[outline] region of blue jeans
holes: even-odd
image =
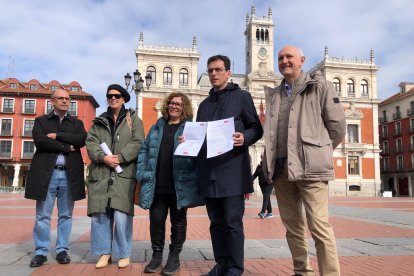
[[[36,219],[33,233],[35,245],[35,255],[47,255],[50,242],[50,222],[56,197],[57,199],[58,217],[57,226],[57,230],[56,253],[69,250],[69,241],[72,225],[72,216],[74,204],[70,187],[68,183],[67,170],[58,170],[54,169],[49,185],[47,196],[45,201],[36,200]]]
[[[91,255],[97,255],[110,254],[115,258],[129,258],[131,254],[132,232],[133,216],[124,213],[117,210],[113,210],[110,215],[98,213],[100,214],[92,214],[91,237]]]

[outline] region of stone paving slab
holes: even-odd
[[[342,271],[341,275],[414,275],[414,213],[404,211],[414,206],[414,199],[407,198],[385,201],[375,198],[330,198],[331,222],[334,226]],[[48,263],[40,268],[29,268],[28,264],[33,256],[33,242],[31,234],[34,222],[34,202],[22,199],[22,195],[8,198],[4,195],[0,195],[0,224],[4,233],[0,235],[0,275],[96,275],[141,275],[145,265],[149,260],[152,253],[149,238],[149,229],[148,211],[137,208],[134,220],[134,239],[131,259],[133,263],[128,269],[120,270],[114,265],[98,271],[94,266],[99,257],[90,255],[89,246],[90,218],[85,215],[86,200],[78,202],[75,206],[74,219],[71,241],[70,254],[73,262],[69,265],[58,265],[54,259],[55,255],[52,249],[48,256]],[[246,204],[245,227],[245,275],[292,275],[291,257],[284,234],[284,229],[277,214],[277,204],[273,196],[272,201],[275,217],[267,220],[258,219],[257,213],[261,205],[261,197],[252,197]],[[209,223],[204,206],[188,210],[188,237],[180,257],[182,269],[177,275],[197,275],[208,272],[214,264],[208,229]],[[317,272],[314,242],[309,239],[309,250],[312,264]],[[55,243],[57,230],[53,229],[51,245]],[[168,240],[164,252],[164,263],[168,255]],[[169,237],[169,229],[165,236]]]

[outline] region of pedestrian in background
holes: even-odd
[[[271,193],[273,189],[273,187],[270,182],[271,181],[268,181],[263,170],[262,161],[257,165],[257,166],[255,171],[252,176],[252,181],[254,181],[257,177],[258,179],[259,184],[263,197],[262,206],[261,210],[258,215],[261,219],[268,218],[273,218],[271,201],[270,198]],[[263,158],[263,155],[260,157]]]

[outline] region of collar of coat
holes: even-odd
[[[298,91],[298,93],[300,93],[304,91],[307,85],[316,83],[321,80],[323,80],[323,77],[320,71],[315,72],[311,75],[308,74],[303,71],[301,71],[301,73],[297,79],[292,83],[292,90]],[[288,84],[287,83],[285,79],[283,79],[281,85],[281,87],[286,87],[284,86]]]
[[[158,127],[162,127],[168,123],[166,119],[163,117],[162,117],[158,119],[156,123],[156,124]],[[190,122],[192,121],[191,118],[185,118],[184,120],[179,123],[180,124],[184,123],[188,121]]]
[[[214,101],[218,101],[218,99],[224,95],[229,91],[237,90],[240,89],[238,85],[238,84],[233,83],[231,82],[230,84],[229,82],[225,88],[220,90],[216,90],[215,88],[210,89],[209,94],[210,95],[212,100]]]
[[[51,119],[58,118],[60,117],[54,113],[56,112],[53,110],[47,115],[47,119]],[[64,115],[64,120],[67,119],[72,122],[74,121],[74,118],[68,113],[66,113],[65,117]]]

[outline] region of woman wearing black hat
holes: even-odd
[[[126,109],[124,104],[130,100],[129,92],[117,83],[108,87],[106,96],[108,105],[108,110],[93,120],[93,125],[88,134],[86,142],[88,154],[92,162],[89,168],[88,183],[88,216],[92,217],[91,236],[91,254],[101,256],[95,268],[102,268],[107,266],[113,258],[119,259],[117,266],[121,268],[129,266],[130,261],[132,238],[132,221],[134,213],[134,192],[136,184],[135,178],[137,154],[144,139],[144,134],[142,122],[133,109]],[[105,153],[102,148],[102,143],[106,143],[112,154]]]

